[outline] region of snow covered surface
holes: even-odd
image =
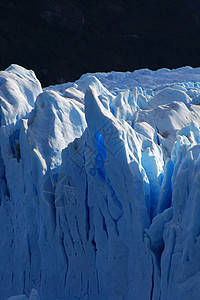
[[[85,74],[77,82],[42,88],[34,73],[16,65],[13,65],[0,73],[0,265],[0,299],[19,300],[89,299],[110,300],[132,299],[151,300],[198,300],[200,296],[200,125],[200,68],[186,67],[174,70],[162,69],[154,72],[146,69],[122,73],[118,72]]]

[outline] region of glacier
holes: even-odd
[[[198,300],[200,296],[200,124],[200,68],[185,67],[173,70],[165,69],[154,71],[144,69],[131,72],[117,72],[85,74],[77,81],[43,88],[33,72],[15,64],[0,73],[0,265],[0,299],[19,300],[76,300],[80,299],[119,300],[167,300]]]

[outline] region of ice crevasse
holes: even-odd
[[[129,72],[118,72],[86,74],[75,82],[42,88],[34,73],[16,65],[11,65],[8,69],[0,72],[0,286],[0,299],[20,300],[52,300],[56,299],[65,300],[91,299],[108,300],[130,300],[178,300],[183,299],[198,300],[200,296],[200,114],[200,68],[185,67],[173,70],[163,69],[152,71],[145,69]]]

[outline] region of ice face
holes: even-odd
[[[198,300],[200,293],[199,287],[200,273],[199,255],[200,251],[199,239],[200,155],[200,85],[199,81],[200,69],[187,67],[174,70],[163,69],[156,71],[146,69],[122,73],[118,72],[85,74],[77,82],[48,87],[43,90],[33,72],[13,64],[8,70],[0,72],[0,115],[1,119],[0,138],[0,289],[1,299],[42,299],[46,300],[63,299],[167,299],[178,300],[183,299]]]

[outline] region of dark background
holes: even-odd
[[[102,71],[132,71],[139,68],[149,68],[153,70],[163,67],[174,68],[187,65],[194,66],[200,66],[200,0],[113,0],[109,1],[87,0],[68,1],[62,0],[0,0],[0,70],[5,69],[12,63],[17,63],[29,69],[33,69],[43,86],[76,80],[84,73]]]

